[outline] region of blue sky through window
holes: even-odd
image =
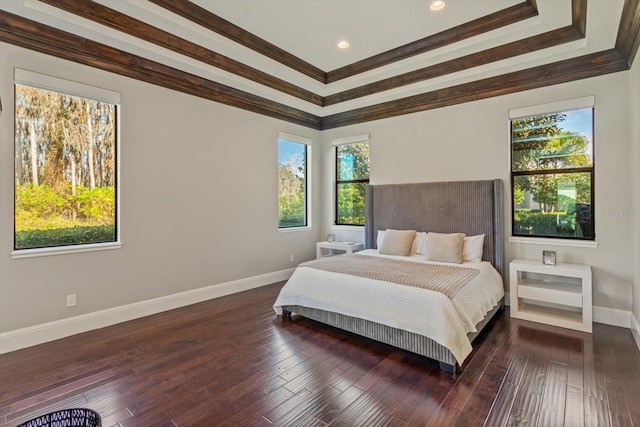
[[[582,134],[591,142],[592,134],[592,108],[586,108],[584,109],[576,110],[565,112],[566,117],[565,120],[559,123],[559,127],[570,132],[578,132]]]
[[[305,146],[304,144],[292,142],[284,140],[279,140],[278,161],[279,165],[286,165],[291,170],[297,173],[301,168],[304,169]]]

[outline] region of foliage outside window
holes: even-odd
[[[278,160],[278,202],[279,228],[283,229],[285,228],[306,227],[308,224],[307,213],[307,174],[308,148],[307,144],[289,141],[283,139],[279,139]]]
[[[369,181],[370,168],[369,161],[369,141],[336,145],[336,217],[335,225],[352,225],[361,226],[365,224],[365,191]]]
[[[511,119],[513,236],[531,236],[593,240],[595,237],[593,215],[594,200],[593,191],[594,173],[593,150],[593,108],[584,108],[575,110]]]
[[[115,104],[15,83],[15,233],[14,248],[18,250],[113,242],[117,241],[116,222],[117,161],[116,154],[116,108]]]

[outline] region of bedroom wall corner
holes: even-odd
[[[338,129],[323,131],[320,139],[321,154],[321,178],[322,182],[321,201],[322,208],[321,215],[320,240],[325,241],[328,233],[335,234],[337,240],[342,241],[351,241],[361,243],[365,243],[365,238],[364,227],[354,226],[335,226],[335,147],[331,144],[334,139],[370,133],[368,123],[365,123]],[[371,151],[374,150],[373,146],[375,143],[374,135],[370,135],[370,143]]]
[[[629,112],[631,118],[630,123],[630,132],[631,154],[630,158],[632,175],[631,180],[633,207],[632,211],[633,241],[633,296],[632,333],[640,350],[640,119],[640,76],[640,56],[637,55],[628,76],[629,80],[630,105]]]

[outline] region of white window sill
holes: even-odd
[[[565,239],[543,238],[530,237],[512,236],[508,236],[508,243],[516,243],[533,244],[553,246],[578,247],[583,248],[597,248],[599,244],[595,241],[571,240]]]
[[[111,242],[107,243],[102,243],[75,245],[58,247],[42,248],[30,249],[14,250],[11,255],[13,259],[17,259],[38,257],[60,255],[74,253],[90,252],[107,250],[120,249],[123,245],[119,242]]]
[[[278,233],[288,233],[295,232],[308,231],[312,230],[312,227],[308,226],[303,226],[305,227],[296,227],[284,228],[280,228],[278,229]]]
[[[333,230],[343,230],[358,231],[362,231],[364,230],[364,226],[346,225],[332,225],[331,228]]]

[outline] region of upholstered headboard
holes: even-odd
[[[446,233],[461,232],[467,235],[485,234],[483,253],[483,260],[491,262],[504,279],[503,200],[503,185],[500,179],[495,180],[463,181],[405,184],[368,185],[365,206],[365,248],[376,248],[376,240],[377,230],[394,229],[410,229],[420,231]]]

